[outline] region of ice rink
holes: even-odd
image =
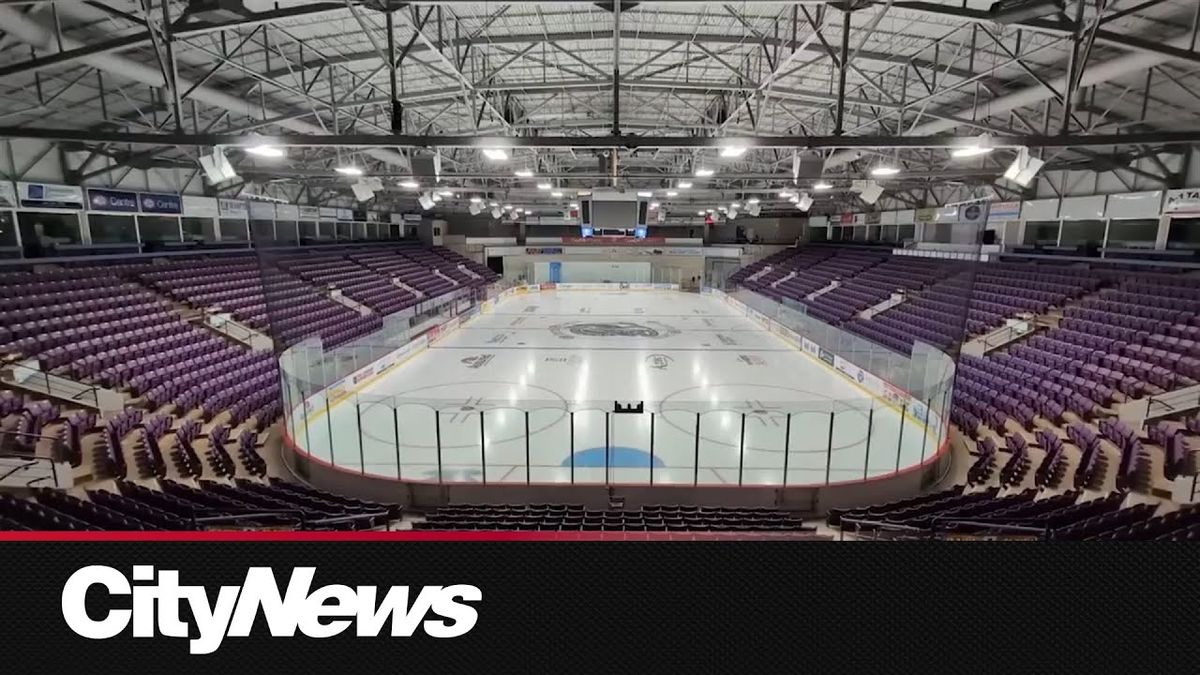
[[[895,472],[934,454],[936,440],[919,422],[882,403],[774,333],[768,332],[716,297],[662,290],[557,291],[518,295],[481,314],[349,398],[292,424],[295,443],[319,458],[352,470],[413,480],[647,483],[653,483],[783,484],[796,485],[852,480]],[[644,414],[613,414],[613,402],[646,404]]]

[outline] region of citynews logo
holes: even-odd
[[[220,648],[225,637],[249,637],[260,609],[272,637],[294,637],[298,631],[309,638],[332,638],[353,626],[356,637],[377,637],[391,618],[391,637],[411,637],[419,627],[431,638],[456,638],[473,629],[479,616],[470,603],[482,600],[481,590],[474,585],[426,586],[413,589],[408,586],[390,586],[379,602],[377,586],[328,585],[310,591],[315,567],[295,567],[282,595],[271,567],[250,567],[241,586],[221,586],[213,599],[203,586],[180,585],[177,570],[156,570],[150,565],[133,565],[132,581],[112,566],[93,565],[76,570],[64,585],[61,598],[62,613],[70,630],[83,637],[98,640],[114,638],[132,626],[132,637],[188,638],[190,654],[211,654]],[[109,608],[104,616],[89,615],[84,603],[90,590],[99,585],[111,597],[130,596],[131,602],[121,603],[130,608]],[[180,617],[183,603],[190,609],[191,623]]]

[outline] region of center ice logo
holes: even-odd
[[[628,337],[657,339],[679,334],[681,330],[658,322],[652,322],[640,323],[627,321],[625,322],[580,322],[552,325],[549,329],[554,336],[564,339],[572,339],[576,337]]]

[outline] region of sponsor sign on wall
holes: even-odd
[[[818,357],[823,361],[832,367],[835,363],[835,355],[831,352],[820,346],[818,352]]]
[[[987,214],[987,204],[982,202],[962,205],[958,210],[959,223],[968,224],[974,224],[984,222]]]
[[[249,211],[250,215],[253,219],[266,220],[273,220],[275,217],[275,204],[271,202],[251,201],[249,204]]]
[[[138,199],[142,213],[171,214],[178,214],[182,213],[182,204],[179,195],[160,193],[138,193]]]
[[[1177,215],[1188,214],[1200,214],[1200,188],[1181,189],[1168,190],[1165,203],[1163,207],[1163,212]]]
[[[137,193],[94,188],[89,188],[87,192],[88,209],[92,211],[126,212],[135,213],[140,209]]]
[[[1020,218],[1021,201],[1006,201],[1004,202],[994,202],[990,204],[988,211],[988,222],[999,222],[1011,220],[1016,220]]]
[[[223,218],[239,218],[244,219],[248,217],[248,207],[246,202],[240,200],[228,199],[218,199],[219,215]]]
[[[181,201],[184,216],[193,217],[218,217],[220,214],[219,203],[217,199],[207,197],[183,195]]]
[[[300,220],[309,221],[316,221],[320,219],[320,210],[318,207],[308,206],[300,206],[298,209],[298,216]]]
[[[17,187],[20,205],[29,208],[45,208],[82,209],[84,204],[84,197],[82,189],[76,186],[18,182]]]

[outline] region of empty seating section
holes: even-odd
[[[59,490],[39,489],[28,500],[0,492],[0,529],[81,530],[194,530],[209,527],[225,528],[235,525],[245,527],[301,526],[307,529],[368,529],[382,526],[401,516],[401,509],[395,505],[347,498],[304,486],[274,481],[267,483],[243,480],[232,483],[201,481],[197,486],[163,479],[152,487],[118,480],[115,491],[108,489],[87,490],[80,496]]]
[[[958,487],[911,499],[860,509],[832,511],[826,522],[847,532],[870,534],[890,531],[912,536],[951,535],[974,535],[1034,537],[1055,540],[1200,541],[1200,505],[1190,504],[1179,506],[1129,502],[1126,493],[1116,492],[1103,496],[1088,495],[1075,491],[1053,494],[1036,490],[1026,490],[1000,495],[995,488],[973,491]]]
[[[907,355],[918,339],[943,350],[1020,318],[1035,328],[1028,334],[979,356],[959,355],[950,420],[974,443],[974,458],[966,474],[972,488],[858,512],[856,517],[885,518],[899,525],[926,528],[931,519],[996,514],[1001,522],[1057,528],[1059,538],[1200,538],[1200,517],[1189,507],[1152,518],[1143,505],[1120,510],[1120,498],[1072,500],[1082,491],[1149,493],[1165,489],[1177,476],[1197,474],[1195,448],[1200,436],[1200,414],[1157,421],[1139,431],[1117,420],[1118,405],[1200,383],[1200,276],[1171,271],[1006,262],[975,264],[947,261],[901,265],[899,256],[880,260],[876,252],[830,247],[782,251],[738,271],[730,280],[762,294],[807,304],[810,315]],[[860,311],[896,291],[904,292],[904,301],[867,319],[856,316]],[[806,297],[836,280],[836,286],[810,298]]]
[[[812,533],[814,528],[805,525],[795,513],[771,508],[726,508],[683,505],[661,505],[645,506],[637,510],[589,510],[580,505],[556,504],[465,504],[443,507],[426,515],[425,521],[414,522],[414,529],[461,530],[617,531],[720,531]]]
[[[49,457],[79,467],[91,462],[80,476],[158,478],[266,476],[267,464],[257,450],[260,434],[282,414],[276,356],[270,351],[253,351],[204,327],[200,313],[224,313],[268,335],[282,348],[316,335],[328,349],[381,329],[384,316],[458,288],[486,286],[499,275],[446,249],[404,244],[387,246],[323,248],[318,252],[292,252],[267,259],[249,253],[175,257],[118,264],[73,266],[69,263],[50,268],[0,273],[0,353],[9,361],[33,359],[47,373],[123,394],[126,410],[101,420],[95,410],[14,391],[0,391],[0,450]],[[362,313],[329,297],[330,284],[370,309]],[[412,282],[410,290],[392,282],[392,277]]]

